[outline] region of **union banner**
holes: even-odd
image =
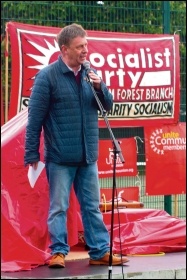
[[[137,34],[113,32],[93,31],[87,30],[89,54],[87,58],[90,62],[92,67],[98,71],[98,75],[102,78],[113,95],[114,101],[113,107],[107,116],[112,127],[141,126],[156,124],[160,124],[177,123],[179,119],[179,113],[180,91],[179,82],[180,78],[179,53],[179,35],[155,34]],[[27,107],[36,73],[45,66],[57,59],[60,51],[55,37],[61,28],[25,24],[14,22],[7,22],[6,29],[9,35],[11,48],[12,76],[11,93],[9,115],[9,119],[16,115],[17,113]],[[103,116],[99,115],[99,126],[102,127],[106,126]]]
[[[114,167],[116,176],[137,176],[138,173],[137,168],[137,146],[136,139],[132,137],[130,138],[124,138],[119,140],[120,146],[121,151],[125,162],[123,164],[121,161],[119,155],[119,153],[117,153],[116,158],[116,165],[114,165],[115,150],[113,145],[111,141],[109,140],[99,140],[99,154],[98,163],[99,177],[102,178],[106,178],[113,177],[114,173]]]
[[[152,127],[145,127],[144,131],[145,133],[145,140],[146,162],[146,195],[161,195],[186,194],[186,123],[179,123],[176,125],[167,125]]]

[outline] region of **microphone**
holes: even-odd
[[[91,78],[90,78],[88,74],[91,69],[90,68],[90,62],[86,60],[83,62],[84,69],[85,67],[87,77],[89,82],[92,84],[93,82]]]
[[[90,69],[90,62],[86,60],[83,62],[83,66],[85,67],[86,71],[89,71]]]

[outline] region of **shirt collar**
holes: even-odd
[[[68,68],[69,70],[73,72],[75,76],[77,76],[79,71],[81,70],[81,64],[79,68],[75,73],[74,70],[71,68],[64,62]]]

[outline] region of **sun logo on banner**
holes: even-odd
[[[164,153],[163,145],[162,144],[160,140],[162,138],[163,130],[161,129],[157,129],[151,134],[150,139],[150,146],[153,150],[155,153],[163,155]]]
[[[20,102],[18,103],[19,109],[17,110],[22,110],[28,106],[28,104],[33,85],[33,80],[34,82],[35,77],[40,70],[57,60],[60,53],[60,50],[57,42],[54,36],[49,36],[40,34],[40,36],[32,36],[24,33],[21,38],[25,43],[22,42],[22,50],[20,54],[21,55],[22,67],[20,67],[20,79],[22,82],[19,88],[19,96]],[[25,73],[24,69],[28,69]]]
[[[43,68],[52,62],[55,61],[56,57],[59,53],[60,52],[59,47],[55,39],[54,41],[54,45],[51,44],[51,43],[44,39],[45,42],[48,47],[48,48],[43,47],[34,42],[30,41],[28,42],[33,46],[44,55],[39,55],[31,54],[27,53],[26,55],[32,58],[40,63],[40,65],[30,66],[27,68],[32,68],[37,69],[39,70]]]

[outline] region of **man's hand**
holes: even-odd
[[[100,86],[101,82],[101,78],[96,74],[92,71],[90,71],[89,74],[89,76],[93,83],[93,87],[98,90],[102,89],[101,88],[101,84]]]
[[[33,167],[34,170],[36,170],[38,166],[38,162],[36,162],[28,164]]]

